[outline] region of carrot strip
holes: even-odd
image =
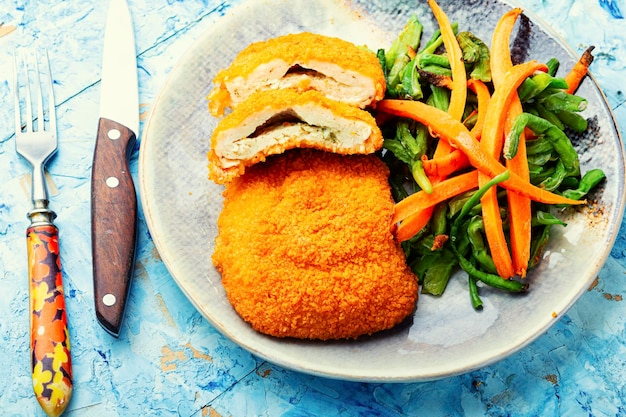
[[[530,198],[515,192],[508,192],[507,197],[509,212],[510,236],[511,253],[514,271],[518,276],[525,277],[530,258],[531,238],[531,223],[532,215]],[[522,9],[513,9],[503,15],[496,26],[492,39],[491,60],[491,70],[493,82],[497,89],[505,80],[506,74],[513,66],[509,46],[511,34],[518,16],[522,13]],[[526,152],[526,139],[523,133],[519,139],[518,152],[514,158],[506,161],[507,168],[525,181],[530,181],[530,176]],[[510,131],[512,123],[518,115],[522,113],[522,105],[516,93],[511,101],[507,117],[505,121],[505,136]]]
[[[422,158],[423,166],[426,173],[429,177],[446,177],[460,170],[470,166],[469,161],[464,153],[456,148],[446,155],[432,159]],[[488,105],[490,98],[490,93],[486,84],[479,80],[469,79],[467,82],[467,86],[476,93],[478,101],[478,107],[477,111],[478,117],[476,122],[470,133],[479,140],[481,136]]]
[[[514,66],[507,74],[501,86],[496,86],[494,93],[490,99],[485,120],[480,143],[483,148],[489,152],[492,157],[499,158],[502,148],[504,140],[504,124],[506,117],[506,110],[512,98],[516,93],[518,88],[527,77],[540,70],[547,71],[547,65],[535,61],[531,61]]]
[[[459,45],[449,20],[445,13],[434,0],[427,0],[439,25],[442,38],[450,64],[453,84],[451,91],[450,104],[447,112],[456,120],[461,120],[463,115],[467,97],[466,74],[462,51]],[[452,149],[446,141],[440,141],[436,147],[434,156],[438,157],[449,153]]]
[[[480,144],[485,152],[495,159],[499,159],[501,154],[504,140],[504,124],[506,120],[508,106],[515,95],[518,87],[529,76],[538,70],[543,69],[547,70],[546,66],[535,61],[530,61],[513,67],[507,72],[501,84],[495,87],[494,93],[490,99],[485,120]],[[493,261],[500,276],[504,278],[511,278],[515,273],[512,258],[506,239],[500,215],[500,209],[497,197],[497,188],[492,186],[481,199],[482,210],[485,233]],[[481,187],[490,180],[491,176],[480,172],[478,180]]]
[[[439,6],[435,0],[427,0],[440,27],[440,31],[444,46],[446,50],[450,64],[452,76],[450,103],[448,107],[448,111],[455,119],[460,120],[463,115],[467,97],[466,80],[466,75],[462,51],[454,33],[452,26],[446,14]],[[453,150],[447,141],[440,140],[435,148],[434,157],[439,157],[448,154]],[[431,177],[431,183],[435,184],[440,182],[444,178],[438,177]],[[422,219],[426,217],[427,213],[422,213]],[[433,213],[431,210],[429,215]]]
[[[407,217],[397,228],[395,233],[396,239],[400,242],[408,240],[414,236],[428,224],[431,218],[434,209],[434,205],[426,209],[421,210]]]
[[[475,124],[471,131],[472,135],[478,139],[481,137],[487,112],[487,110],[491,97],[488,87],[482,81],[474,79],[468,79],[467,86],[476,94],[478,103],[477,108],[478,117]]]
[[[497,199],[497,187],[492,187],[484,193],[481,199],[482,213],[484,228],[491,255],[493,261],[499,276],[506,279],[515,275],[512,258],[508,246],[504,232],[500,212],[500,208]],[[486,178],[488,183],[490,178],[480,173],[479,180],[479,184],[481,178]]]
[[[480,171],[493,177],[507,170],[497,159],[492,157],[481,148],[480,142],[476,140],[462,123],[454,119],[447,113],[419,101],[384,99],[377,104],[376,110],[415,120],[428,126],[453,146],[459,149],[467,155],[471,165]],[[512,173],[509,179],[500,183],[504,188],[519,192],[536,201],[548,204],[571,205],[586,204],[586,200],[572,200],[537,187]]]
[[[474,169],[473,171],[449,178],[433,185],[433,191],[429,194],[422,190],[410,195],[397,203],[395,206],[392,218],[392,223],[396,223],[404,220],[408,217],[420,211],[431,207],[438,203],[446,200],[478,186],[478,172]]]
[[[457,149],[456,149],[446,155],[435,159],[428,159],[425,155],[422,159],[424,170],[429,177],[436,177],[445,178],[460,170],[471,166],[469,160],[465,154]]]
[[[507,197],[509,212],[510,238],[512,257],[515,273],[525,278],[530,259],[531,239],[531,221],[532,217],[531,204],[531,199],[517,192],[508,192]],[[518,154],[512,159],[506,162],[508,169],[524,180],[528,182],[530,177],[526,155],[526,142],[522,134],[518,148]],[[518,112],[516,105],[515,110],[511,107],[511,114]]]
[[[575,65],[565,77],[566,82],[568,86],[567,93],[573,94],[578,88],[580,84],[588,72],[589,67],[593,61],[594,58],[591,52],[592,52],[595,47],[591,46],[585,50]]]
[[[492,38],[491,49],[491,57],[490,66],[493,82],[496,88],[503,82],[506,74],[513,66],[511,58],[509,45],[510,37],[517,19],[522,13],[522,9],[518,8],[514,8],[506,12],[500,19],[496,25]]]

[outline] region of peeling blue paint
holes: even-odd
[[[609,12],[613,18],[618,19],[623,19],[624,17],[620,7],[623,7],[623,2],[618,0],[600,0],[600,4],[602,8]]]

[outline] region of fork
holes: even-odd
[[[57,214],[48,207],[49,200],[44,173],[46,163],[57,150],[57,132],[55,107],[49,57],[47,51],[44,58],[46,75],[43,84],[40,74],[38,57],[34,55],[29,58],[14,56],[14,73],[13,88],[14,94],[16,151],[32,166],[32,210],[27,213],[31,223],[26,231],[27,242],[30,310],[30,341],[33,388],[39,403],[48,416],[56,417],[63,413],[69,402],[73,389],[70,347],[59,251],[58,229],[53,222]],[[34,91],[36,115],[33,111],[31,83]],[[19,74],[23,70],[23,81],[19,83]],[[20,94],[25,105],[21,107]],[[47,105],[44,110],[44,101]]]

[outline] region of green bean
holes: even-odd
[[[470,32],[462,32],[458,34],[457,39],[463,52],[463,58],[466,64],[470,64],[472,67],[468,77],[486,82],[491,81],[490,58],[489,48],[483,41]]]
[[[540,73],[538,74],[526,79],[518,89],[519,98],[522,103],[524,103],[534,98],[544,91],[549,88],[557,88],[566,89],[568,86],[566,81],[561,78],[556,78],[547,73]]]
[[[436,204],[431,217],[430,224],[432,232],[435,236],[445,234],[447,230],[447,219],[448,205],[444,202]]]
[[[470,221],[467,230],[468,237],[472,248],[472,255],[482,268],[491,273],[498,273],[492,258],[489,253],[488,248],[485,244],[482,233],[484,232],[484,224],[481,216],[474,216]]]
[[[580,172],[578,155],[571,142],[564,132],[545,119],[527,113],[523,113],[517,117],[509,134],[505,146],[507,148],[504,152],[506,158],[511,158],[515,155],[519,138],[525,127],[530,128],[534,133],[539,134],[550,141],[562,162],[568,175],[578,175]]]
[[[433,74],[438,76],[442,76],[451,77],[452,75],[451,71],[450,69],[435,65],[429,65],[424,67],[419,70],[421,76],[423,77],[425,73],[429,74],[427,73]]]
[[[399,97],[407,99],[411,99],[418,100],[424,97],[420,81],[420,76],[416,66],[418,61],[414,58],[405,68],[401,76],[401,81],[397,88]]]
[[[555,113],[564,126],[566,126],[576,132],[581,133],[587,130],[588,124],[587,119],[586,119],[578,113],[573,112],[564,110]]]
[[[547,151],[549,152],[530,154],[532,155],[528,155],[528,161],[529,165],[540,167],[544,165],[550,161],[554,159],[552,153],[553,152]]]
[[[533,170],[530,174],[530,182],[535,185],[539,185],[542,182],[550,178],[555,173],[556,169],[555,165],[544,165]]]
[[[549,234],[551,229],[551,225],[546,225],[541,229],[541,233],[535,236],[531,242],[531,253],[529,263],[529,268],[536,266],[539,262],[543,249],[548,242],[549,238]]]
[[[474,41],[475,36],[470,32],[465,31],[459,33],[456,37],[463,54],[463,61],[466,63],[475,63],[480,61],[481,56],[480,51],[478,45]]]
[[[539,186],[544,189],[548,191],[553,191],[557,189],[560,185],[564,179],[564,178],[568,176],[568,173],[561,159],[559,159],[552,174],[547,178],[542,181]]]
[[[401,142],[396,139],[389,139],[385,138],[383,141],[383,148],[388,150],[392,152],[399,160],[407,164],[410,164],[411,158],[408,153],[407,149],[405,148]]]
[[[381,68],[385,77],[386,85],[386,96],[390,98],[397,98],[398,94],[395,86],[390,85],[388,76],[389,72],[389,68],[387,66],[385,54],[385,49],[378,49],[377,54],[377,58],[381,66]]]
[[[390,86],[395,89],[401,80],[401,75],[406,65],[410,62],[410,58],[408,54],[409,48],[416,52],[422,35],[423,26],[414,14],[409,20],[399,35],[385,53],[386,68],[388,68],[388,74],[387,79]]]
[[[477,278],[469,274],[469,288],[470,300],[472,305],[474,309],[479,310],[483,309],[483,303],[478,293]]]
[[[416,58],[417,65],[420,69],[431,65],[438,66],[444,68],[450,69],[450,63],[447,56],[439,54],[421,53]]]
[[[537,210],[531,221],[533,227],[539,226],[556,225],[567,226],[564,222],[555,216],[548,212]]]
[[[552,152],[554,148],[553,147],[549,140],[542,138],[538,138],[534,140],[528,140],[526,143],[526,149],[527,155],[532,155],[548,153]]]
[[[478,119],[478,114],[474,112],[472,112],[468,115],[464,115],[463,122],[467,129],[470,130],[474,127]],[[473,109],[468,109],[469,112]]]
[[[549,74],[554,77],[556,74],[560,65],[560,63],[557,58],[552,58],[545,64],[548,68],[548,74]]]
[[[435,237],[430,231],[429,234],[425,234],[417,241],[413,243],[412,247],[416,252],[418,256],[410,262],[410,267],[419,278],[422,286],[422,292],[433,295],[441,295],[444,291],[451,276],[453,271],[457,264],[455,255],[446,247],[433,249]]]
[[[450,218],[453,218],[456,214],[460,212],[462,208],[465,204],[472,196],[476,191],[468,191],[451,198],[448,202],[448,214]]]
[[[444,249],[434,252],[437,254],[434,258],[431,265],[423,274],[422,293],[430,294],[437,296],[443,294],[451,276],[453,271],[456,266],[456,256],[449,250]]]
[[[437,108],[446,112],[450,103],[450,94],[448,89],[441,87],[436,86],[431,84],[431,89],[432,93],[427,100],[427,104]]]
[[[426,174],[424,170],[423,163],[421,159],[413,160],[410,166],[412,176],[414,180],[422,190],[428,194],[432,194],[433,190],[432,184],[429,178]]]
[[[600,169],[592,169],[583,175],[580,181],[579,185],[577,189],[565,190],[562,194],[569,199],[578,200],[586,195],[606,177],[605,173]]]
[[[410,130],[410,123],[406,120],[402,120],[397,123],[396,130],[396,135],[394,139],[389,139],[385,138],[383,142],[383,147],[393,153],[397,159],[408,165],[412,176],[414,180],[421,189],[428,193],[432,193],[432,185],[424,170],[421,158],[425,153],[427,149],[427,129],[421,124],[416,128],[417,134],[414,138]]]
[[[565,178],[561,184],[560,188],[563,189],[575,189],[579,187],[580,179],[581,178],[570,176],[569,176]]]
[[[462,256],[466,257],[471,255],[471,245],[469,241],[469,237],[467,235],[466,231],[469,224],[469,218],[465,221],[461,222],[461,226],[459,228],[459,235],[456,235],[456,240],[455,238],[454,244],[458,251]],[[452,242],[449,240],[451,247]]]
[[[560,119],[557,117],[555,113],[549,110],[540,102],[535,102],[532,107],[536,108],[536,113],[535,115],[544,119],[555,125],[555,126],[561,130],[564,130],[564,126]]]
[[[547,110],[555,112],[566,110],[568,111],[579,112],[585,110],[588,102],[585,98],[564,92],[565,91],[557,91],[539,99],[539,100]]]
[[[461,221],[467,214],[478,202],[489,188],[499,183],[508,179],[510,175],[508,170],[496,176],[476,191],[468,201],[464,205],[456,219],[453,222],[450,235],[451,249],[457,257],[459,264],[464,271],[490,286],[501,289],[514,292],[521,292],[527,290],[527,285],[521,282],[515,280],[505,279],[497,275],[480,271],[467,259],[459,252],[456,245],[457,235]]]
[[[528,287],[528,285],[519,281],[511,279],[504,279],[497,275],[480,271],[465,258],[461,256],[457,256],[457,259],[462,269],[470,275],[476,278],[486,284],[492,287],[512,292],[524,292]]]
[[[422,53],[434,53],[443,43],[443,39],[441,35],[440,29],[437,29],[433,34],[422,50]],[[451,25],[454,33],[456,34],[458,31],[458,22],[453,22]]]

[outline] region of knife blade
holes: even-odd
[[[139,128],[139,113],[136,53],[132,20],[126,0],[110,0],[105,30],[100,98],[100,110],[96,143],[93,159],[91,187],[92,251],[95,307],[96,317],[103,328],[115,337],[119,336],[131,282],[134,265],[136,241],[137,200],[134,183],[129,168],[129,159],[133,151]]]

